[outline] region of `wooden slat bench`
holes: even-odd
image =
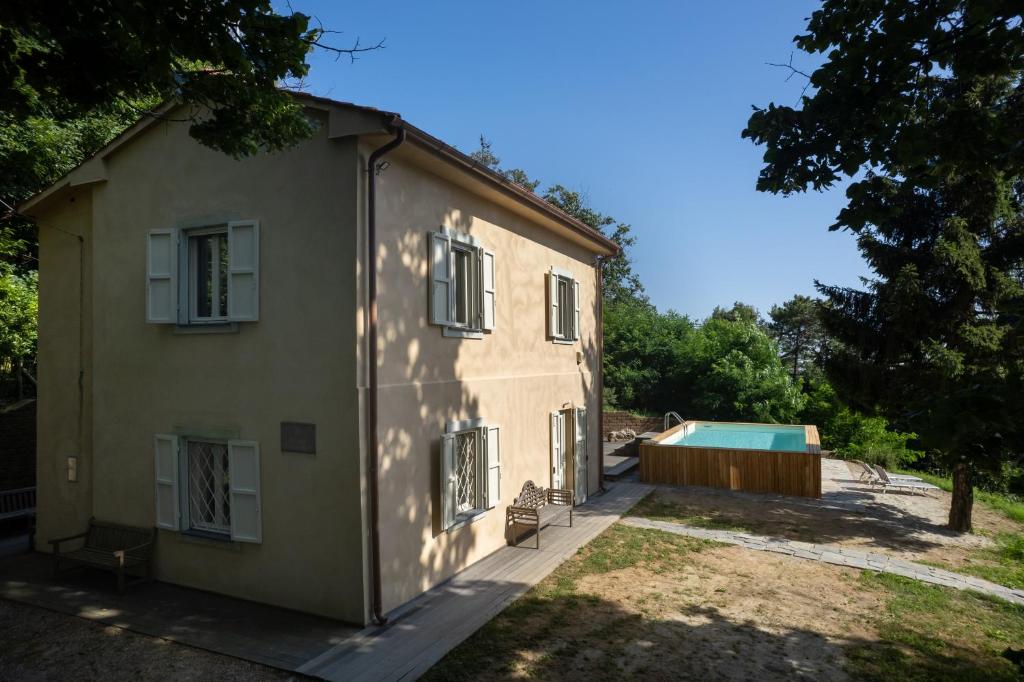
[[[507,509],[506,516],[506,525],[511,527],[511,543],[515,544],[518,538],[518,525],[525,525],[533,527],[536,533],[536,549],[540,547],[539,535],[541,527],[550,524],[567,512],[569,517],[569,527],[572,527],[572,519],[574,500],[574,492],[570,490],[538,488],[533,482],[528,480],[523,486],[521,492]]]
[[[54,575],[58,576],[63,563],[77,567],[86,566],[114,572],[117,577],[118,592],[123,594],[127,570],[142,574],[135,582],[152,580],[152,551],[156,536],[155,529],[129,526],[90,519],[88,531],[72,536],[50,540],[54,558]],[[77,540],[85,540],[80,548],[67,552],[61,552],[61,544]]]
[[[34,516],[36,509],[36,487],[31,487],[0,491],[0,520],[4,520]]]

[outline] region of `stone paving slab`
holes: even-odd
[[[968,576],[874,552],[869,552],[838,546],[814,544],[764,536],[753,536],[749,534],[726,530],[704,529],[670,522],[630,516],[622,518],[621,522],[633,527],[654,529],[695,538],[710,540],[743,547],[751,550],[778,553],[813,561],[903,576],[924,582],[965,590],[973,590],[998,597],[1016,604],[1024,605],[1024,590],[1016,590],[975,577]]]

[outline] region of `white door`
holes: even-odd
[[[575,503],[582,504],[587,501],[588,483],[588,458],[587,435],[587,413],[585,408],[576,408],[574,415],[574,444],[573,448]]]
[[[566,484],[566,439],[565,429],[566,421],[564,412],[551,412],[551,487],[555,489],[564,489]]]

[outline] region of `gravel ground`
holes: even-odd
[[[152,637],[15,602],[0,601],[0,680],[31,682],[47,680],[182,680],[252,681],[301,679],[296,675],[252,663]]]

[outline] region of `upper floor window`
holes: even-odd
[[[259,223],[251,221],[231,221],[223,225],[196,228],[153,230],[148,234],[146,312],[148,322],[184,325],[252,321],[259,319]]]
[[[494,330],[496,310],[495,259],[493,252],[487,250],[473,237],[442,228],[440,232],[430,233],[430,323],[444,327],[444,335],[466,338],[482,338],[482,332]]]
[[[549,304],[549,318],[548,323],[549,335],[555,343],[571,343],[580,339],[580,291],[579,282],[573,278],[570,272],[552,266],[549,275],[548,298]]]

